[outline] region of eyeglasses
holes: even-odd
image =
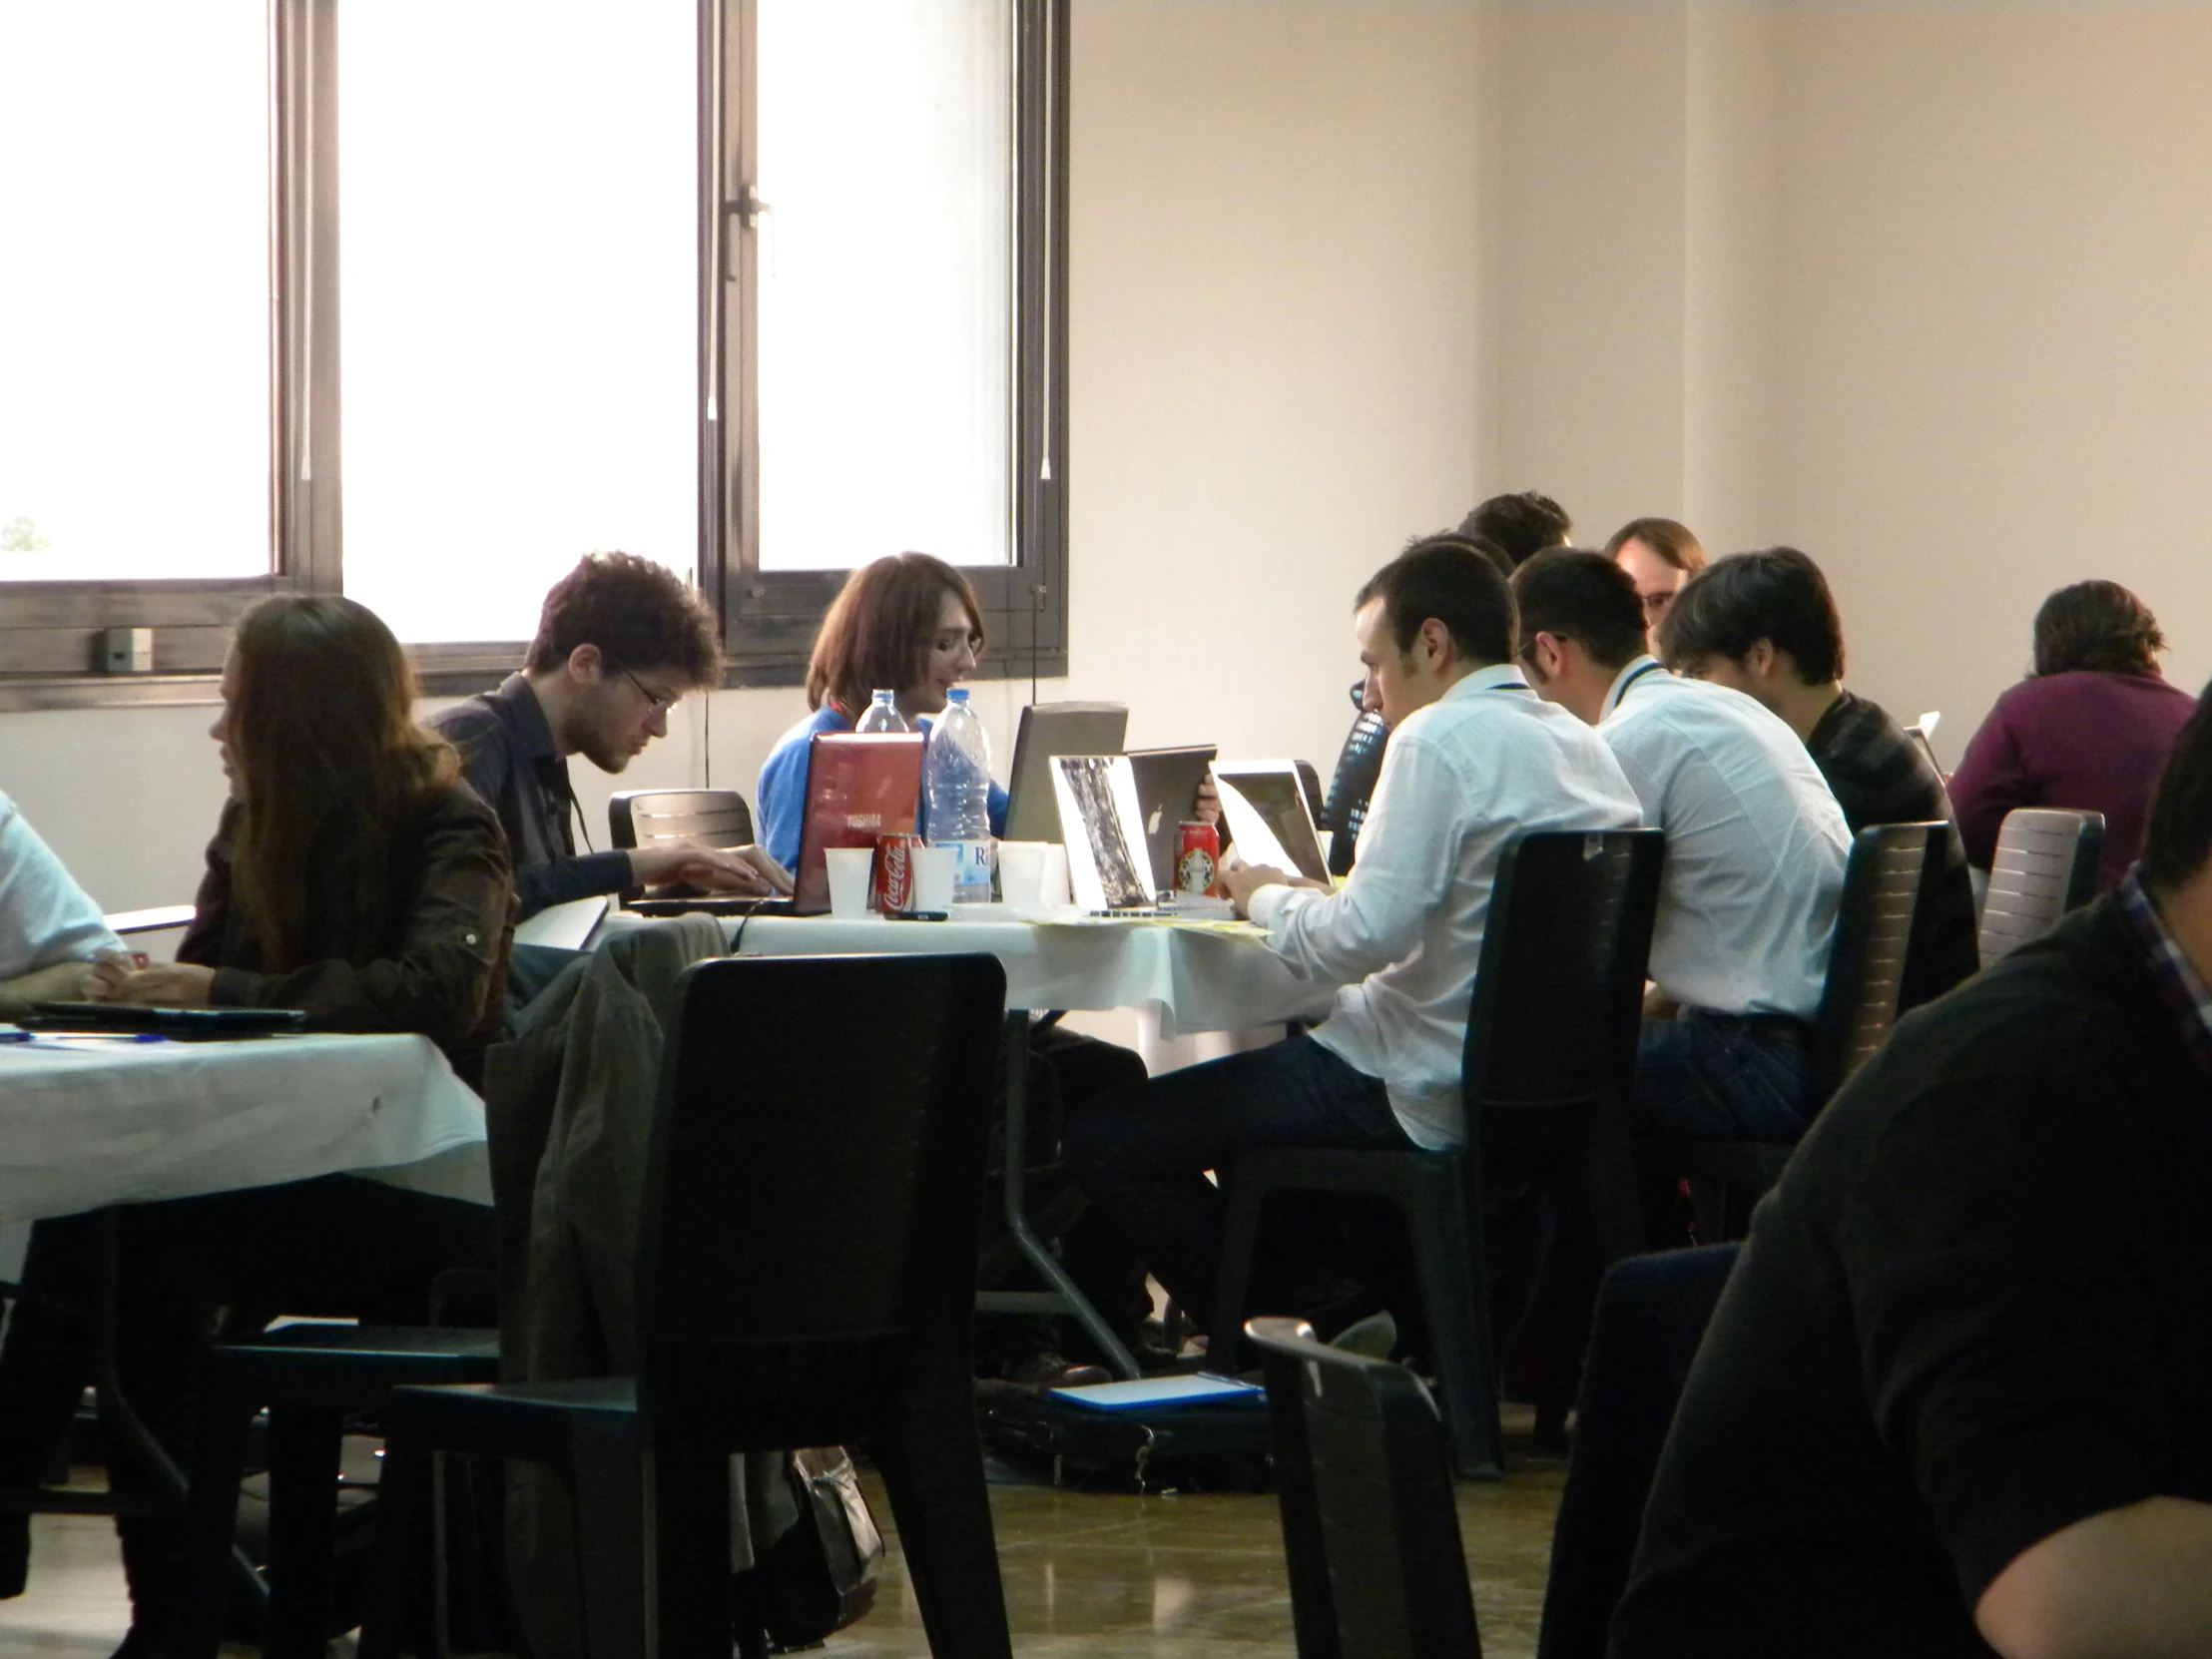
[[[1676,596],[1675,591],[1659,591],[1640,595],[1639,600],[1648,623],[1655,624],[1663,617]]]
[[[650,713],[656,716],[664,715],[680,701],[680,694],[657,692],[647,685],[628,669],[618,667],[617,671],[630,681],[648,705]]]

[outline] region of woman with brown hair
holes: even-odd
[[[2138,854],[2152,787],[2195,701],[2162,678],[2154,659],[2167,645],[2148,606],[2120,584],[2093,579],[2050,593],[2033,618],[2031,676],[2002,693],[1968,744],[1948,789],[1970,864],[1988,869],[2004,816],[2015,808],[2042,807],[2096,811],[2105,817],[2099,885],[2115,885]]]
[[[472,1082],[501,1023],[511,904],[508,858],[495,817],[458,778],[454,751],[413,723],[414,681],[396,639],[369,610],[342,597],[265,599],[242,619],[222,679],[223,710],[212,728],[232,790],[209,852],[194,919],[173,963],[135,969],[126,957],[102,959],[88,992],[96,998],[164,1005],[238,1004],[300,1008],[314,1030],[418,1033],[434,1041]],[[118,1211],[117,1341],[123,1388],[157,1438],[181,1461],[189,1456],[197,1360],[213,1331],[255,1332],[278,1314],[353,1317],[383,1323],[422,1323],[430,1281],[445,1268],[492,1266],[495,1237],[490,1209],[342,1175]],[[33,1485],[73,1411],[90,1368],[84,1333],[21,1302],[0,1358],[0,1485]],[[170,1517],[118,1518],[135,1613],[124,1654],[161,1653],[176,1600],[177,1523]],[[24,1283],[67,1299],[91,1283],[92,1217],[70,1217],[36,1227]],[[21,1590],[24,1534],[0,1535],[0,1596]],[[117,1489],[147,1489],[154,1477],[118,1442],[110,1471]]]
[[[957,569],[925,553],[905,552],[879,559],[852,572],[823,620],[805,683],[812,714],[783,735],[764,766],[758,788],[759,843],[786,869],[797,869],[803,826],[810,745],[815,735],[850,732],[878,689],[891,691],[900,714],[911,727],[944,711],[951,688],[973,674],[985,644],[980,608],[971,585]],[[1002,833],[1008,798],[995,781],[990,787],[989,820],[993,834]]]

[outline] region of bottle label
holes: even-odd
[[[959,856],[954,879],[954,901],[959,902],[988,902],[991,897],[994,843],[987,839],[944,843],[956,847]]]

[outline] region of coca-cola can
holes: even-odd
[[[1189,896],[1204,896],[1213,885],[1217,876],[1220,857],[1220,840],[1217,827],[1207,823],[1185,822],[1181,824],[1175,871],[1177,892]]]
[[[925,844],[922,836],[910,833],[895,833],[879,836],[875,864],[875,905],[879,911],[888,914],[911,910],[915,903],[916,855]]]

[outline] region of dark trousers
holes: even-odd
[[[1810,1025],[1786,1016],[1739,1016],[1686,1007],[1676,1020],[1645,1020],[1640,1033],[1633,1119],[1637,1131],[1719,1139],[1796,1142],[1810,1119],[1806,1097],[1810,1065]]]
[[[279,1314],[357,1318],[370,1323],[422,1323],[431,1281],[445,1268],[493,1268],[496,1236],[490,1208],[403,1190],[355,1176],[333,1177],[122,1209],[118,1212],[117,1333],[119,1382],[149,1429],[181,1465],[190,1457],[200,1359],[213,1336],[257,1333]],[[83,1325],[25,1302],[16,1308],[0,1358],[0,1484],[33,1484],[52,1459],[90,1376],[91,1352]],[[81,1304],[92,1294],[92,1216],[39,1222],[24,1273],[24,1288]],[[167,1517],[118,1520],[137,1623],[156,1624],[173,1604],[178,1524]],[[133,1457],[112,1456],[111,1483],[119,1490],[154,1490],[154,1474]]]
[[[1225,1199],[1205,1173],[1217,1170],[1226,1181],[1241,1155],[1264,1148],[1292,1146],[1405,1150],[1412,1146],[1395,1119],[1382,1081],[1356,1070],[1307,1035],[1166,1074],[1140,1092],[1105,1098],[1071,1115],[1066,1134],[1067,1157],[1079,1180],[1175,1300],[1206,1328],[1210,1325],[1223,1247]],[[1298,1238],[1275,1256],[1273,1278],[1288,1287],[1330,1253],[1311,1238]]]

